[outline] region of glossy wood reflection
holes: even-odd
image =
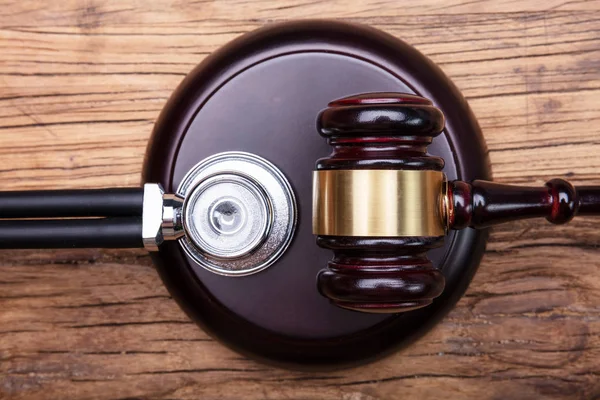
[[[427,144],[444,129],[443,113],[422,97],[397,93],[367,93],[333,101],[319,114],[318,130],[333,148],[331,156],[317,161],[317,170],[345,169],[442,170],[445,160],[427,155]],[[317,230],[319,245],[334,251],[334,258],[318,276],[319,291],[338,306],[364,312],[404,312],[428,305],[443,292],[444,278],[440,271],[434,269],[425,254],[425,250],[442,245],[444,236],[423,237],[421,232],[398,237],[354,236],[329,236],[321,230]],[[483,229],[496,224],[534,217],[544,217],[553,224],[564,224],[580,213],[587,215],[600,215],[600,187],[587,186],[578,190],[564,179],[552,179],[540,188],[514,186],[482,180],[467,182],[455,180],[432,195],[439,205],[439,213],[445,228],[457,230],[468,228]],[[388,190],[376,195],[396,197],[389,201],[425,203],[423,199],[403,197]],[[385,211],[353,213],[351,208],[347,215],[364,219],[383,218]],[[362,209],[369,196],[361,196],[354,210]],[[376,190],[372,185],[365,185],[366,190]],[[317,226],[323,216],[317,212]],[[436,209],[427,211],[438,216]],[[317,195],[315,201],[324,201]],[[323,206],[318,202],[317,211]],[[340,180],[339,185],[348,184]]]
[[[563,224],[568,222],[577,215],[600,215],[600,186],[586,186],[577,188],[567,181],[562,179],[552,179],[543,187],[527,187],[495,183],[487,181],[477,180],[470,183],[455,181],[450,184],[448,196],[450,205],[449,224],[452,229],[462,229],[468,227],[481,229],[493,225],[527,218],[544,217],[553,224]]]
[[[317,124],[320,134],[325,137],[333,148],[332,155],[317,161],[316,170],[346,169],[442,170],[444,164],[443,158],[427,155],[427,147],[444,128],[444,117],[440,110],[432,105],[431,101],[419,96],[399,93],[368,93],[336,100],[320,113]],[[404,312],[427,306],[442,293],[445,283],[444,275],[427,258],[426,251],[443,245],[443,236],[387,237],[326,236],[317,235],[317,245],[333,251],[334,255],[327,268],[320,271],[317,281],[320,293],[338,306],[357,311],[373,313],[391,313]]]

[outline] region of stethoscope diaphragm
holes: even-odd
[[[188,256],[201,266],[217,274],[229,276],[244,276],[261,271],[273,264],[283,253],[292,239],[297,219],[296,202],[291,186],[285,177],[277,167],[265,159],[253,154],[241,152],[224,152],[204,159],[189,171],[180,184],[176,193],[184,199],[181,212],[181,222],[185,235],[180,238],[180,244]]]

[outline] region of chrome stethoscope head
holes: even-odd
[[[144,203],[143,224],[144,246],[154,252],[164,240],[178,240],[188,257],[207,270],[224,276],[244,276],[261,271],[273,264],[285,251],[293,238],[297,217],[297,206],[291,186],[285,177],[277,167],[263,158],[253,154],[242,152],[223,152],[204,159],[190,170],[181,181],[176,194],[165,194],[158,184],[146,184],[144,188]]]

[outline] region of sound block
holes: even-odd
[[[265,362],[295,369],[336,369],[369,362],[407,345],[425,333],[451,309],[464,293],[481,260],[488,235],[487,231],[466,230],[448,233],[444,247],[430,252],[429,256],[446,277],[446,290],[431,306],[402,314],[364,314],[335,307],[317,292],[316,273],[325,266],[333,254],[316,246],[311,230],[312,174],[316,160],[329,154],[330,148],[316,130],[316,116],[331,100],[359,93],[380,91],[414,93],[428,98],[446,114],[446,129],[430,146],[430,153],[445,158],[445,171],[450,180],[492,179],[481,131],[468,105],[457,89],[438,67],[416,50],[398,39],[370,27],[331,21],[303,21],[268,26],[240,37],[208,57],[188,75],[171,97],[156,124],[148,150],[144,168],[144,182],[160,182],[167,191],[175,192],[185,173],[204,158],[225,151],[242,151],[256,154],[274,163],[290,181],[296,197],[299,213],[295,236],[288,250],[274,265],[254,275],[235,277],[222,276],[206,270],[187,257],[177,242],[166,242],[153,257],[159,273],[173,297],[192,319],[214,338],[241,353]]]

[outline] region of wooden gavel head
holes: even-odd
[[[317,245],[334,251],[334,257],[318,276],[318,290],[339,307],[365,312],[388,313],[408,311],[425,306],[442,293],[445,282],[443,274],[433,266],[426,254],[427,250],[441,246],[447,227],[447,212],[439,198],[445,191],[446,181],[443,172],[444,162],[441,158],[427,155],[427,147],[444,128],[444,115],[428,100],[419,96],[395,93],[372,93],[344,98],[332,102],[318,115],[318,130],[333,148],[331,156],[317,160],[313,190],[313,231],[317,236]]]

